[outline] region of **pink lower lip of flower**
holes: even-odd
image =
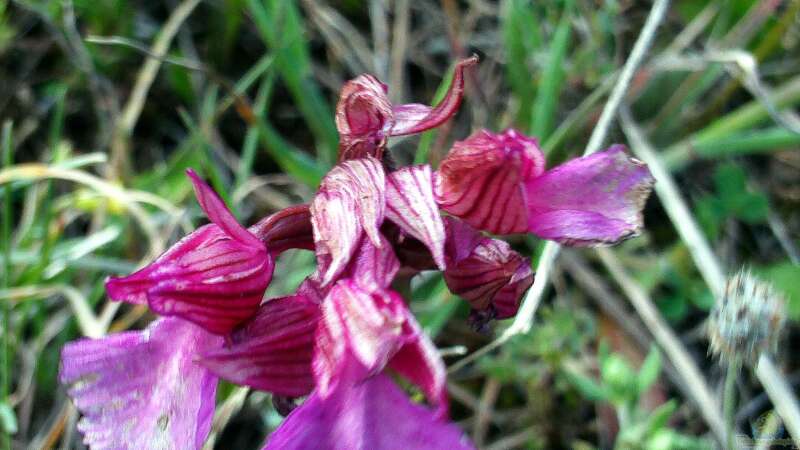
[[[194,185],[198,201],[212,223],[202,227],[184,238],[148,266],[127,277],[111,278],[105,283],[109,296],[115,300],[148,305],[161,316],[177,316],[195,323],[215,334],[227,334],[237,326],[254,315],[271,280],[274,265],[272,258],[263,242],[239,224],[218,196],[194,172],[188,171]]]
[[[305,450],[315,448],[331,450],[350,450],[354,449],[387,450],[393,449],[414,450],[446,449],[451,450],[469,450],[474,448],[459,428],[437,416],[428,408],[411,402],[406,395],[387,375],[379,374],[356,384],[337,386],[326,398],[314,393],[299,407],[292,412],[269,438],[263,450]]]
[[[67,387],[67,393],[83,416],[77,428],[83,433],[85,444],[91,448],[161,448],[200,449],[209,433],[214,412],[217,378],[208,370],[193,363],[199,354],[221,346],[224,340],[190,323],[177,318],[163,318],[153,323],[145,330],[119,333],[99,339],[83,339],[69,343],[62,349],[59,381]]]
[[[616,145],[603,152],[572,160],[545,172],[544,157],[535,140],[513,130],[496,134],[483,130],[456,144],[442,163],[436,175],[436,189],[437,201],[442,209],[464,220],[475,228],[498,234],[529,232],[543,238],[570,245],[597,245],[614,243],[637,234],[643,225],[641,211],[652,187],[653,178],[645,165],[627,156],[623,146]]]

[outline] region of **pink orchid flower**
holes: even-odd
[[[272,393],[275,406],[289,417],[267,440],[266,449],[474,449],[459,428],[449,422],[445,367],[434,345],[422,330],[402,297],[390,287],[400,274],[408,276],[423,270],[441,270],[448,289],[470,303],[472,325],[483,330],[492,319],[513,318],[534,276],[529,262],[506,242],[484,234],[530,233],[568,245],[608,245],[636,235],[642,229],[642,210],[654,181],[646,166],[626,155],[622,145],[548,169],[537,141],[512,129],[499,134],[482,130],[455,144],[436,172],[429,165],[389,168],[383,158],[389,136],[417,133],[440,125],[456,113],[464,93],[464,70],[478,61],[475,57],[457,63],[448,93],[436,107],[415,104],[391,105],[385,85],[365,74],[345,84],[337,106],[336,123],[341,137],[339,162],[325,177],[311,203],[281,210],[245,230],[211,189],[189,170],[199,203],[211,222],[182,239],[153,263],[128,277],[112,278],[106,284],[111,299],[146,305],[161,316],[146,329],[69,343],[63,350],[60,379],[83,417],[78,427],[90,449],[201,448],[210,430],[217,378]],[[274,259],[289,248],[315,251],[317,270],[291,295],[261,301],[273,275]],[[414,402],[394,381],[392,373],[405,379],[425,396],[425,403]]]

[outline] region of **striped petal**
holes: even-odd
[[[404,325],[405,344],[393,356],[389,362],[389,368],[396,372],[420,388],[429,400],[435,407],[436,416],[443,419],[447,418],[449,405],[446,382],[446,369],[437,348],[425,333],[410,311],[406,309],[406,321]]]
[[[251,233],[259,238],[266,246],[272,255],[276,256],[288,249],[303,249],[314,250],[313,229],[311,223],[310,205],[304,204],[286,208],[263,219],[248,229]]]
[[[390,359],[402,346],[402,337],[405,305],[398,295],[387,291],[371,293],[361,288],[352,280],[344,280],[338,282],[331,290],[322,304],[322,320],[317,331],[317,341],[312,364],[318,391],[322,396],[328,395],[336,384],[357,382],[382,371]]]
[[[515,315],[522,295],[532,285],[533,277],[529,260],[519,255],[504,241],[483,236],[475,230],[459,223],[457,219],[448,218],[448,266],[444,273],[444,279],[450,291],[468,301],[474,310],[485,313],[482,317],[502,319]]]
[[[444,98],[434,107],[418,104],[408,104],[393,107],[393,123],[390,134],[394,136],[418,133],[440,126],[457,112],[463,97],[465,78],[464,69],[478,63],[477,55],[457,63],[453,73],[452,81]]]
[[[477,63],[477,56],[459,62],[456,66],[451,84],[443,100],[434,107],[418,104],[392,105],[389,100],[387,86],[371,75],[361,75],[345,84],[342,89],[337,105],[335,119],[340,138],[339,149],[339,161],[343,161],[371,156],[381,158],[388,137],[418,133],[441,125],[456,113],[463,98],[464,86],[464,69]]]
[[[445,266],[444,249],[445,233],[443,223],[434,199],[432,173],[429,165],[422,165],[403,168],[389,174],[387,179],[386,202],[386,217],[397,225],[406,233],[424,243],[430,251],[437,265],[442,270]]]
[[[382,371],[388,366],[421,388],[432,404],[437,405],[436,414],[444,418],[447,414],[448,404],[446,389],[446,374],[444,365],[435,347],[422,330],[400,296],[393,291],[383,290],[369,292],[363,289],[353,280],[343,280],[334,286],[322,305],[323,318],[317,331],[313,368],[319,394],[324,397],[341,384],[358,383]]]
[[[105,283],[109,296],[115,300],[141,304],[146,302],[156,312],[165,316],[178,316],[195,323],[215,334],[226,334],[254,314],[271,279],[274,266],[272,258],[261,240],[239,225],[216,194],[191,171],[190,173],[200,204],[213,222],[200,228],[184,238],[148,266],[126,277],[112,277]]]
[[[84,339],[67,344],[62,351],[59,378],[67,387],[67,392],[82,415],[78,428],[84,436],[84,443],[93,450],[162,448],[179,449],[201,449],[210,428],[214,410],[217,379],[207,370],[192,362],[198,353],[222,345],[222,340],[187,322],[172,318],[156,320],[147,330],[121,333],[98,339]]]
[[[244,245],[256,248],[263,247],[263,245],[258,238],[253,235],[238,222],[222,200],[211,187],[207,184],[191,169],[187,169],[187,174],[192,182],[197,200],[203,210],[208,218],[229,236]]]
[[[343,279],[348,278],[353,280],[360,288],[368,292],[373,292],[388,288],[391,284],[400,268],[400,263],[388,241],[381,235],[381,246],[377,247],[369,239],[362,239],[360,245],[353,255],[347,267],[339,276]]]
[[[370,156],[380,157],[382,150],[386,143],[387,133],[392,123],[392,108],[387,95],[387,86],[370,75],[362,75],[345,83],[342,89],[336,110],[335,119],[340,138],[339,149],[339,160],[343,161]]]
[[[379,228],[384,219],[385,201],[385,175],[380,162],[371,157],[342,162],[332,169],[323,180],[311,206],[311,218],[316,249],[323,285],[330,283],[346,266],[364,233],[376,247],[381,247]]]
[[[373,450],[425,450],[434,449],[467,450],[474,448],[458,427],[439,418],[428,408],[411,402],[406,395],[388,376],[379,374],[360,383],[349,385],[341,385],[333,392],[325,397],[317,393],[311,395],[304,404],[294,410],[270,437],[264,450],[304,450],[311,449],[344,450],[366,449]]]
[[[301,293],[291,296],[270,300],[263,304],[254,318],[233,334],[231,346],[204,354],[199,363],[220,377],[236,384],[249,386],[261,390],[268,391],[280,396],[297,397],[306,395],[313,389],[314,381],[311,370],[311,364],[315,330],[320,316],[320,305]]]
[[[538,146],[538,142],[511,129],[501,134],[494,134],[485,130],[478,131],[467,139],[456,143],[441,164],[435,180],[435,189],[437,201],[442,209],[460,218],[475,228],[497,234],[521,233],[528,230],[528,221],[525,184],[542,173],[545,167],[544,156]]]
[[[525,189],[528,205],[528,227],[531,232],[542,238],[576,246],[591,246],[609,244],[637,235],[643,226],[642,209],[652,189],[654,179],[645,165],[627,155],[624,146],[616,145],[605,151],[567,162],[526,183]]]

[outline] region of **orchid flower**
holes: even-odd
[[[642,209],[655,181],[645,165],[627,155],[623,146],[615,145],[605,151],[570,161],[550,170],[545,170],[545,160],[536,140],[511,129],[497,135],[485,130],[478,131],[467,139],[456,143],[442,163],[436,178],[437,201],[443,210],[464,220],[475,228],[498,234],[530,232],[542,238],[556,241],[563,244],[583,246],[615,243],[638,234],[643,224]]]
[[[215,192],[198,177],[194,171],[188,170],[188,174],[192,181],[198,201],[212,223],[204,226],[187,236],[149,265],[127,277],[109,279],[106,284],[109,295],[112,299],[138,304],[146,304],[159,315],[180,317],[197,324],[212,333],[224,335],[254,314],[272,277],[273,260],[265,245],[260,239],[240,225]]]
[[[343,86],[335,115],[340,137],[339,163],[325,176],[311,203],[283,209],[246,229],[239,224],[216,193],[189,170],[198,201],[211,222],[188,235],[151,264],[127,277],[109,279],[106,286],[111,299],[146,305],[161,316],[146,329],[69,343],[63,350],[60,377],[83,418],[78,426],[91,449],[200,449],[210,429],[217,378],[272,393],[276,408],[289,416],[267,440],[265,450],[291,449],[382,450],[444,448],[462,450],[475,448],[449,420],[444,362],[400,295],[391,288],[399,274],[439,269],[449,290],[471,304],[470,322],[481,330],[492,320],[514,317],[534,276],[530,263],[504,241],[485,234],[529,233],[569,245],[607,245],[638,234],[642,226],[641,212],[654,180],[647,169],[619,146],[548,169],[536,140],[511,129],[499,134],[482,130],[455,144],[436,172],[429,164],[395,169],[384,163],[388,137],[420,132],[440,125],[455,114],[464,94],[464,69],[478,61],[472,58],[457,63],[448,93],[435,108],[417,104],[391,105],[386,86],[370,75],[361,75]],[[274,261],[286,249],[313,250],[317,259],[317,269],[291,295],[262,300],[273,275]],[[390,375],[400,375],[425,395],[425,403],[413,402]]]
[[[434,107],[418,104],[392,105],[387,95],[388,87],[372,75],[362,75],[346,83],[342,89],[336,109],[335,122],[340,135],[339,154],[340,161],[371,156],[381,159],[388,137],[419,133],[440,126],[457,112],[463,96],[464,86],[464,69],[477,63],[478,58],[474,56],[456,63],[451,84],[444,98]]]

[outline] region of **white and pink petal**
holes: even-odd
[[[440,126],[454,115],[459,109],[463,96],[465,85],[465,69],[478,63],[477,55],[463,60],[457,63],[453,73],[453,77],[445,97],[435,107],[419,104],[408,104],[393,106],[393,122],[390,132],[391,136],[404,135],[418,133]]]
[[[320,273],[322,274],[322,284],[327,285],[345,268],[364,234],[376,246],[382,246],[379,228],[384,219],[386,182],[383,168],[380,162],[373,157],[344,161],[332,169],[323,180],[318,192],[311,205],[311,217]]]
[[[393,172],[387,177],[386,204],[386,217],[400,227],[402,231],[424,243],[428,248],[439,269],[444,269],[445,265],[444,249],[445,235],[444,225],[434,198],[433,187],[433,178],[430,166],[426,165],[420,165],[403,168]]]

